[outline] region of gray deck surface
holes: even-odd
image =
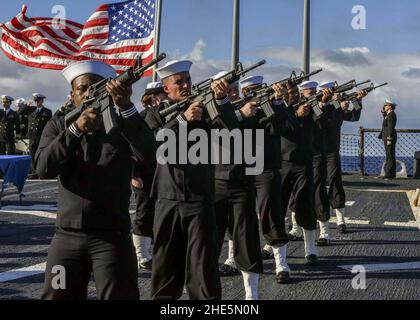
[[[416,210],[412,210],[409,199],[414,189],[420,187],[420,180],[399,180],[385,181],[373,178],[362,178],[358,176],[344,176],[348,205],[346,216],[350,219],[348,225],[350,233],[343,235],[338,234],[335,223],[331,223],[333,240],[330,247],[319,248],[320,265],[315,267],[307,267],[304,258],[303,242],[290,242],[288,252],[288,261],[292,271],[292,284],[280,285],[275,282],[274,260],[264,260],[264,273],[261,277],[260,286],[260,298],[269,300],[308,299],[322,300],[327,299],[358,299],[368,300],[391,299],[420,299],[420,233],[418,227],[420,220]],[[44,263],[54,229],[54,218],[58,191],[56,181],[28,181],[24,190],[26,197],[20,205],[14,187],[9,187],[3,196],[0,214],[0,299],[39,299],[44,276],[41,270],[31,275],[30,269],[18,270]],[[244,299],[244,293],[241,276],[222,278],[223,299]],[[341,266],[366,265],[366,289],[357,290],[352,288],[352,280],[355,275]],[[139,272],[139,284],[142,300],[149,300],[150,272]],[[89,298],[95,298],[94,282],[90,282]],[[227,251],[227,240],[220,261],[224,261]],[[5,277],[18,274],[15,280],[4,281]],[[380,264],[379,270],[371,270],[374,264]]]

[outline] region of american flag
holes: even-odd
[[[143,64],[147,63],[153,59],[154,45],[155,10],[155,0],[131,0],[117,3],[100,5],[84,25],[68,20],[41,17],[37,18],[30,18],[26,16],[27,7],[23,6],[22,11],[10,21],[0,25],[1,41],[0,45],[3,52],[11,59],[19,63],[30,67],[61,70],[74,61],[87,60],[100,60],[112,65],[120,74],[135,63],[137,57],[141,53]],[[153,73],[149,69],[143,76],[149,76]]]

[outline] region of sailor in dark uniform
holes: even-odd
[[[280,169],[282,181],[282,195],[283,211],[287,210],[287,203],[291,197],[290,207],[292,214],[293,229],[289,232],[294,238],[302,235],[300,227],[302,228],[305,247],[305,256],[309,265],[317,264],[318,260],[318,253],[315,245],[317,217],[314,206],[314,189],[313,158],[314,150],[320,148],[319,141],[314,141],[316,131],[321,124],[319,119],[315,116],[307,104],[303,104],[296,110],[290,109],[289,120],[282,135],[282,160]],[[300,92],[303,97],[309,97],[316,93],[318,83],[314,81],[305,81],[300,86]],[[321,105],[325,106],[331,98],[332,92],[328,89],[324,89]]]
[[[132,157],[147,162],[155,155],[153,134],[139,114],[130,99],[133,90],[112,79],[107,85],[107,89],[111,96],[116,107],[118,127],[106,134],[100,117],[92,107],[84,110],[76,121],[69,125],[65,123],[64,116],[53,117],[48,123],[43,132],[35,159],[36,170],[40,177],[48,179],[59,177],[59,189],[58,208],[55,234],[49,248],[42,299],[87,299],[88,285],[93,272],[98,299],[139,299],[137,261],[130,231],[131,227],[129,212],[130,184],[132,173]],[[74,63],[63,70],[63,74],[72,87],[72,98],[76,107],[81,107],[88,94],[90,86],[104,78],[115,77],[116,73],[112,67],[100,61],[85,61]]]
[[[228,276],[239,275],[240,273],[235,261],[234,252],[234,243],[232,237],[233,231],[233,227],[232,223],[233,221],[231,212],[227,212],[227,210],[217,210],[217,199],[216,202],[216,214],[218,214],[222,217],[227,216],[226,221],[228,222],[227,229],[229,238],[228,243],[228,257],[220,267],[219,270],[221,276]],[[216,199],[218,194],[222,195],[221,200],[227,196],[224,192],[223,188],[217,188],[218,180],[223,181],[229,181],[229,170],[231,165],[226,165],[218,164],[215,169],[216,187]],[[246,108],[240,111],[241,106],[234,106],[237,111],[234,112],[239,112],[239,118],[246,118],[246,116],[252,116],[256,110],[256,106],[253,104],[248,104]],[[228,97],[231,103],[233,103],[239,99],[239,82],[236,82],[230,85],[229,90]],[[212,78],[214,79],[218,79],[226,74],[226,71],[221,71]],[[227,170],[223,170],[226,166]],[[225,174],[224,171],[228,171]],[[219,236],[219,242],[220,240],[220,234]]]
[[[396,163],[395,148],[397,140],[397,133],[395,129],[397,121],[397,117],[395,111],[396,103],[392,101],[387,99],[383,107],[382,112],[384,118],[381,132],[378,138],[383,140],[386,153],[386,160],[384,169],[385,173],[384,179],[394,179],[396,176]]]
[[[156,166],[155,161],[146,166],[138,163],[135,164],[134,169],[132,183],[133,191],[135,195],[136,203],[136,214],[133,223],[133,241],[135,246],[138,262],[139,269],[152,270],[152,264],[151,245],[153,237],[153,225],[155,205],[155,199],[150,197],[151,187]],[[162,83],[159,81],[157,82],[151,82],[147,84],[145,92],[141,99],[144,109],[140,114],[144,120],[150,107],[155,108],[167,97],[163,89]]]
[[[215,197],[216,219],[219,236],[219,249],[221,251],[227,229],[230,236],[228,258],[220,268],[220,272],[223,276],[242,273],[243,281],[247,299],[257,300],[259,293],[258,287],[259,281],[259,275],[263,270],[260,248],[258,221],[255,211],[255,176],[247,175],[244,159],[239,163],[235,160],[234,149],[237,143],[248,144],[250,150],[253,146],[251,141],[244,140],[243,129],[254,129],[253,119],[257,113],[257,106],[254,101],[235,106],[235,112],[238,118],[241,142],[234,138],[234,143],[230,142],[230,162],[216,164],[215,173]],[[232,103],[239,97],[237,81],[229,89],[229,99]],[[227,75],[226,70],[214,76],[215,80]],[[224,151],[225,147],[220,143],[219,148],[220,155]],[[246,78],[248,86],[253,83],[250,78]]]
[[[166,143],[166,147],[177,149],[175,161],[158,161],[150,195],[156,199],[155,213],[153,229],[154,237],[151,294],[152,299],[178,299],[182,294],[184,286],[191,299],[221,299],[221,288],[218,267],[217,229],[214,208],[214,166],[208,163],[191,163],[188,158],[188,148],[194,144],[190,141],[183,141],[182,137],[193,130],[206,133],[209,138],[211,126],[224,127],[236,117],[232,106],[229,102],[227,96],[228,85],[226,81],[216,80],[211,85],[214,96],[220,115],[212,121],[201,102],[188,103],[185,109],[179,110],[164,118],[160,116],[159,111],[188,97],[191,93],[190,61],[171,61],[157,70],[169,99],[156,109],[150,109],[146,116],[147,122],[157,135],[159,141],[163,142],[166,134],[176,140],[175,145]]]
[[[20,127],[18,114],[10,108],[11,104],[14,99],[11,96],[3,95],[1,97],[3,108],[4,109],[0,109],[0,155],[14,155],[16,150],[15,147],[15,132],[17,136],[19,133]]]
[[[264,158],[263,167],[260,174],[255,176],[255,190],[256,206],[260,219],[262,233],[266,243],[262,251],[262,256],[266,259],[274,256],[276,267],[276,281],[279,283],[285,283],[289,281],[289,273],[290,269],[286,261],[286,256],[288,237],[285,228],[284,217],[281,216],[281,206],[279,194],[281,193],[281,183],[278,169],[279,162],[280,142],[280,132],[284,115],[287,114],[287,106],[283,100],[282,88],[277,84],[272,87],[275,93],[274,96],[269,98],[274,114],[273,116],[267,117],[260,105],[255,116],[248,121],[254,121],[253,126],[258,130],[264,130]],[[259,76],[250,76],[241,81],[242,94],[246,97],[249,95],[250,90],[254,89],[263,84],[263,77]]]
[[[46,97],[39,93],[33,93],[33,99],[36,104],[36,108],[33,109],[32,113],[29,114],[28,119],[28,131],[27,136],[29,139],[29,148],[30,154],[33,160],[32,164],[34,165],[35,156],[43,130],[47,123],[52,117],[52,111],[44,106],[43,104]],[[32,178],[37,178],[35,171],[33,166]]]
[[[10,108],[11,104],[14,99],[10,96],[6,95],[1,95],[1,102],[3,107],[0,111],[0,155],[6,154],[11,155],[15,154],[16,150],[15,143],[15,138],[18,133],[19,135],[19,117],[17,113]]]
[[[34,106],[32,106],[30,102],[25,103],[25,99],[21,98],[16,101],[17,107],[17,112],[19,116],[20,126],[20,131],[19,138],[22,139],[27,139],[28,125],[28,120],[29,114],[30,114],[37,108]]]
[[[340,103],[340,108],[336,109],[331,103],[324,107],[323,111],[324,115],[323,128],[324,135],[323,140],[325,145],[323,150],[322,161],[318,166],[314,166],[314,174],[317,188],[315,190],[315,208],[317,212],[318,221],[320,228],[320,234],[316,244],[319,246],[329,246],[331,237],[329,230],[330,208],[336,211],[337,223],[337,228],[340,233],[348,232],[344,220],[346,199],[342,179],[340,152],[341,128],[343,121],[355,122],[360,119],[362,104],[362,98],[366,96],[367,92],[360,90],[353,104],[355,106],[352,110],[348,110],[350,102],[345,100]],[[334,88],[335,82],[325,82],[318,87],[322,89]],[[330,187],[326,189],[327,184]]]

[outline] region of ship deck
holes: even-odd
[[[305,264],[303,242],[290,242],[288,250],[288,261],[292,271],[292,280],[290,284],[277,284],[275,280],[275,267],[274,260],[264,260],[264,272],[260,280],[260,298],[270,300],[322,300],[337,299],[356,300],[420,299],[420,210],[411,203],[416,188],[420,188],[420,180],[400,179],[386,181],[372,177],[363,177],[355,175],[343,175],[347,198],[346,213],[349,233],[342,235],[337,232],[334,215],[331,222],[332,246],[319,248],[320,260],[319,266],[309,267]],[[39,299],[42,288],[47,251],[54,231],[58,192],[57,181],[35,181],[28,181],[24,189],[25,197],[20,204],[15,187],[8,187],[2,197],[2,207],[0,212],[0,299]],[[245,296],[241,276],[222,277],[223,299],[240,300]],[[141,271],[138,278],[142,301],[150,299],[150,272]],[[352,270],[364,270],[366,278],[365,287],[360,280],[361,273],[352,273]],[[89,283],[89,298],[95,299],[94,281]],[[227,240],[219,262],[224,262],[227,251]]]

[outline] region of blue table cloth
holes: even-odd
[[[0,169],[3,174],[4,178],[2,190],[7,183],[13,183],[17,188],[20,194],[21,194],[31,167],[31,156],[27,155],[22,156],[12,155],[0,155]]]

